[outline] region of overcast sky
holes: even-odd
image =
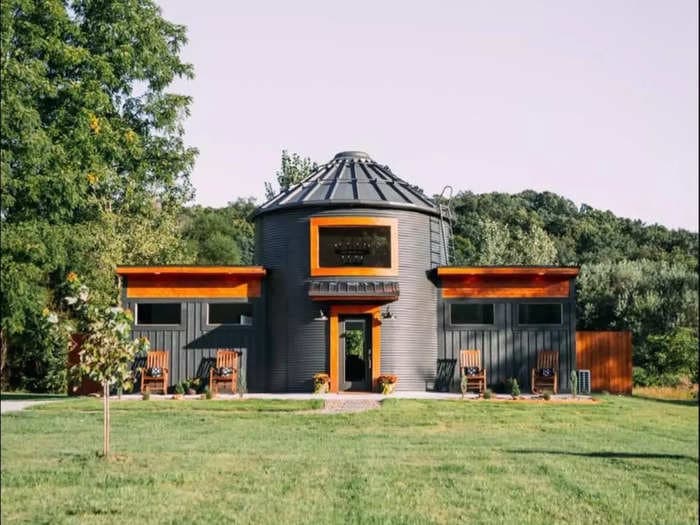
[[[647,222],[698,230],[698,0],[554,0],[422,1],[261,1],[251,2],[160,0],[165,18],[188,27],[189,43],[181,55],[195,67],[196,79],[176,82],[172,91],[193,95],[192,115],[186,122],[186,142],[201,150],[192,178],[201,205],[222,206],[240,196],[264,197],[263,181],[273,179],[283,148],[325,163],[338,151],[358,148],[389,167],[400,177],[423,188],[431,196],[448,184],[458,190],[518,192],[525,189],[550,190],[582,203]]]

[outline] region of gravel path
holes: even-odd
[[[0,413],[5,414],[3,413],[15,412],[20,411],[28,407],[35,405],[53,402],[56,401],[48,400],[32,401],[26,400],[20,401],[4,400],[0,402]]]

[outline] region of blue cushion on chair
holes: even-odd
[[[221,377],[227,377],[232,375],[234,370],[230,367],[220,367],[214,369],[214,374]]]
[[[479,367],[465,367],[464,371],[466,376],[471,376],[478,375],[481,371]]]
[[[147,368],[146,373],[147,376],[155,378],[158,378],[163,376],[163,369],[160,367],[149,367],[151,368]]]
[[[553,377],[554,375],[554,369],[552,368],[543,368],[539,370],[539,375],[542,377]]]

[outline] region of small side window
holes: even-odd
[[[519,325],[537,325],[541,324],[556,325],[562,324],[562,304],[519,304],[518,321]]]
[[[450,318],[451,324],[470,325],[494,325],[494,304],[468,303],[452,303],[450,306]]]
[[[138,303],[135,305],[136,313],[136,325],[181,325],[181,303]]]
[[[207,324],[212,325],[253,325],[252,309],[252,305],[248,303],[208,303]]]

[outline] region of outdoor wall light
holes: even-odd
[[[328,319],[328,317],[327,317],[322,309],[320,309],[319,312],[319,316],[313,319],[316,321],[327,321]]]
[[[386,311],[381,314],[383,320],[394,320],[398,318],[395,315],[391,313],[390,309],[387,305],[387,307]]]

